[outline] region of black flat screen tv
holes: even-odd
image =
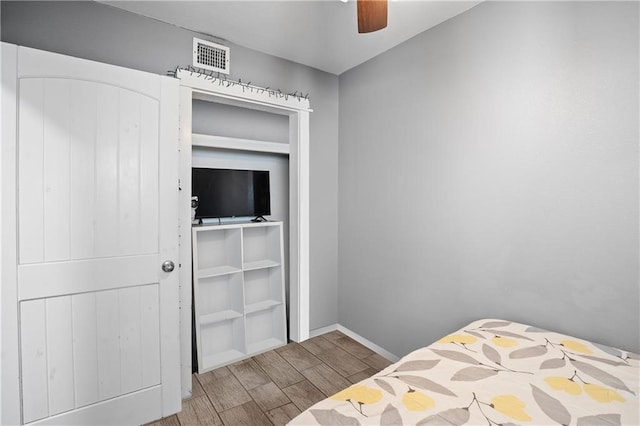
[[[192,168],[192,196],[198,196],[198,206],[196,210],[196,219],[213,218],[261,216],[270,215],[270,190],[269,171],[243,170],[208,168]]]

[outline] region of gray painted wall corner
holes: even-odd
[[[340,76],[339,217],[339,323],[394,353],[403,354],[481,317],[499,317],[532,324],[638,352],[640,348],[639,223],[639,47],[638,2],[486,2],[396,47]]]

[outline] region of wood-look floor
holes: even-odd
[[[374,374],[390,364],[388,360],[338,331],[334,331],[308,340],[300,344],[293,343],[234,364],[201,375],[193,374],[193,398],[183,401],[181,412],[156,422],[152,426],[221,425],[229,426],[234,425],[284,425],[303,410],[348,386]]]

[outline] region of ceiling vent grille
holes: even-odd
[[[227,47],[197,38],[193,38],[193,64],[195,67],[222,73],[229,74],[229,63],[230,49]]]

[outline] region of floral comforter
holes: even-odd
[[[440,424],[453,425],[508,425],[519,424],[542,425],[554,424],[571,425],[639,425],[640,355],[525,325],[501,320],[478,320],[427,347],[416,350],[377,374],[354,385],[316,404],[291,421],[289,425],[355,425],[362,424],[401,425],[413,424],[422,425]]]

